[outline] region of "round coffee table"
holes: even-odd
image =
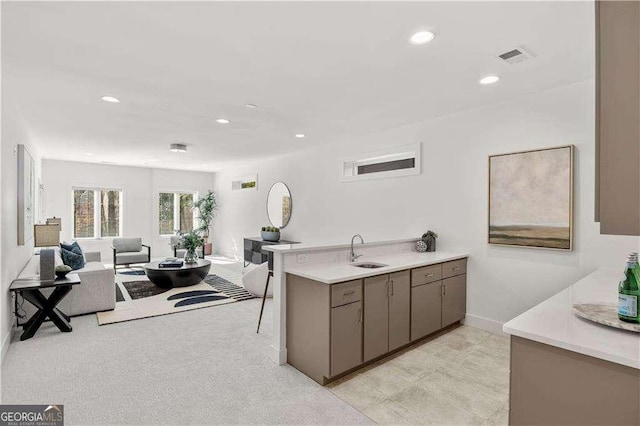
[[[145,264],[144,268],[147,276],[151,282],[160,287],[164,288],[183,287],[195,285],[203,281],[210,269],[212,263],[208,260],[198,259],[197,263],[191,264],[184,263],[182,267],[176,268],[163,268],[159,267],[160,261],[156,261]]]

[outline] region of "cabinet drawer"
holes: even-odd
[[[362,300],[362,280],[356,280],[332,285],[331,290],[331,307],[336,307]]]
[[[411,286],[414,287],[432,282],[438,281],[442,279],[442,267],[441,263],[436,265],[432,265],[411,270]]]
[[[447,278],[467,273],[466,272],[466,267],[467,259],[461,259],[459,260],[453,261],[442,264],[442,278]]]

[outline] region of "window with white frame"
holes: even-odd
[[[173,235],[176,231],[185,232],[189,232],[193,230],[195,221],[193,208],[197,194],[188,192],[160,192],[158,197],[159,215],[159,235]]]
[[[414,145],[401,146],[361,155],[341,159],[342,182],[348,182],[358,180],[383,178],[416,175],[421,173],[421,144],[412,144]]]
[[[73,236],[75,239],[82,238],[109,238],[121,236],[122,214],[122,190],[116,189],[73,188]]]

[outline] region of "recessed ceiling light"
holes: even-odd
[[[490,75],[485,77],[478,81],[482,85],[486,85],[493,84],[499,81],[500,79],[499,77],[494,75]]]
[[[258,108],[257,105],[249,103],[248,103],[245,105],[247,108],[254,109]]]
[[[120,101],[119,99],[112,96],[103,96],[101,99],[106,102],[113,103],[120,103]]]
[[[206,167],[209,165],[207,164],[201,164],[202,167]]]
[[[429,31],[420,31],[415,33],[410,37],[409,42],[414,45],[420,45],[425,44],[430,42],[435,38],[435,34]]]
[[[223,118],[220,118],[216,120],[217,123],[222,124],[228,124],[231,122],[227,119]]]
[[[295,138],[305,138],[306,136],[306,134],[300,133],[296,134],[295,133]]]
[[[170,151],[175,152],[183,153],[187,151],[187,146],[184,144],[180,144],[176,143],[174,144],[170,144]]]
[[[91,152],[85,152],[84,154],[88,156],[92,156],[95,155]]]

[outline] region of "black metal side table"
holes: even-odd
[[[36,307],[37,311],[23,326],[23,332],[19,340],[23,341],[33,337],[44,321],[48,318],[63,332],[71,332],[70,317],[65,314],[56,307],[71,290],[73,286],[81,284],[81,280],[77,274],[68,274],[65,278],[48,281],[42,281],[38,279],[17,279],[12,282],[9,290],[15,293],[20,293],[22,297]],[[54,288],[53,292],[47,297],[40,290]]]

